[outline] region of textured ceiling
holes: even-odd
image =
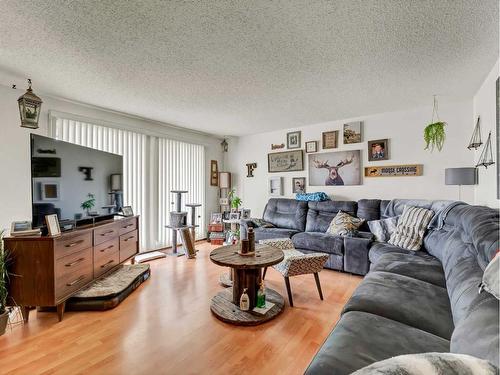
[[[433,93],[443,95],[444,100],[459,100],[473,95],[498,57],[498,0],[431,0],[263,1],[189,1],[49,0],[0,1],[0,83],[24,86],[22,78],[31,77],[37,90],[51,95],[87,103],[181,126],[222,135],[239,135],[431,104]]]

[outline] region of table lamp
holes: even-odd
[[[461,168],[445,168],[445,185],[459,185],[459,193],[458,200],[461,200],[461,185],[474,185],[478,183],[478,175],[476,167],[465,167]]]

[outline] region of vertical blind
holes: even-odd
[[[169,212],[176,207],[171,204],[174,198],[170,190],[188,190],[188,194],[183,194],[183,210],[186,211],[184,203],[199,203],[203,205],[197,208],[197,239],[202,238],[205,218],[205,151],[203,146],[168,139],[123,129],[56,117],[50,122],[49,135],[56,139],[116,154],[123,155],[123,179],[124,205],[132,206],[134,213],[140,215],[141,224],[140,229],[141,252],[171,246],[171,231],[164,227],[169,223]]]

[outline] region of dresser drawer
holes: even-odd
[[[100,262],[101,259],[106,257],[113,253],[118,252],[119,250],[119,238],[117,237],[113,239],[102,243],[94,247],[93,251],[94,255],[94,261],[95,263]]]
[[[56,278],[62,277],[73,272],[75,270],[81,269],[84,265],[93,263],[92,252],[92,248],[88,248],[71,254],[56,260],[55,272]]]
[[[137,229],[137,218],[133,218],[120,220],[118,224],[117,223],[119,230],[119,234],[122,235],[129,232],[133,231]]]
[[[137,230],[120,236],[120,262],[124,261],[137,253],[138,247],[138,234]]]
[[[94,261],[94,278],[97,278],[112,268],[118,265],[119,263],[119,252],[117,251],[113,253],[111,253],[99,259],[99,261]]]
[[[56,281],[55,289],[56,301],[63,299],[93,280],[93,268],[91,260],[90,262],[82,262],[69,271],[57,276]]]
[[[55,239],[55,259],[59,259],[61,258],[88,248],[92,247],[92,232],[88,231],[90,232],[75,234],[66,234],[59,238]]]
[[[106,226],[94,229],[94,246],[95,246],[119,236],[118,228],[116,224],[112,224],[110,225],[106,225]]]

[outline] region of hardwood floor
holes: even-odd
[[[291,308],[286,301],[285,311],[277,318],[257,327],[237,327],[218,321],[210,312],[210,298],[223,288],[218,281],[219,275],[224,269],[211,263],[208,256],[213,247],[206,243],[198,243],[199,254],[195,260],[170,257],[150,262],[152,272],[151,277],[117,307],[105,312],[66,312],[63,322],[57,322],[57,313],[31,312],[29,324],[16,327],[0,337],[0,374],[7,374],[275,374],[302,374],[338,319],[343,306],[361,280],[361,277],[328,270],[321,271],[320,276],[324,299],[320,301],[313,275],[293,277],[291,281],[295,307]],[[269,269],[265,279],[269,286],[286,296],[285,282],[276,271]]]

